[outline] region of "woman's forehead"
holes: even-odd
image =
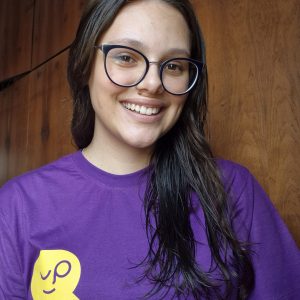
[[[107,30],[101,35],[99,43],[111,43],[114,41],[132,41],[131,46],[135,46],[134,43],[143,45],[146,48],[159,47],[181,49],[187,51],[190,49],[190,31],[186,22],[182,14],[177,9],[163,1],[157,0],[149,0],[147,1],[136,1],[128,4],[123,7]]]

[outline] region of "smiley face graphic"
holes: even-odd
[[[31,284],[31,292],[34,300],[75,300],[80,299],[73,293],[79,281],[81,273],[81,267],[78,258],[71,252],[64,250],[41,250],[38,258],[34,266]]]

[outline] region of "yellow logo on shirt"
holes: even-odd
[[[79,300],[79,298],[73,293],[78,284],[81,273],[81,267],[78,258],[71,252],[64,250],[41,250],[38,258],[34,266],[31,284],[31,292],[34,300]]]

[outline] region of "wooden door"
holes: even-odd
[[[296,239],[300,245],[300,79],[299,75],[300,65],[300,2],[296,0],[261,0],[257,1],[249,0],[193,0],[203,29],[206,41],[209,78],[209,133],[214,152],[219,156],[239,162],[249,168],[266,190]]]
[[[34,0],[1,0],[0,3],[0,82],[6,79],[25,72],[29,71],[31,67],[32,32],[33,24]]]
[[[35,0],[35,6],[34,27],[33,42],[32,65],[33,68],[43,63],[47,60],[59,53],[69,46],[73,39],[74,39],[79,20],[84,6],[87,0]]]

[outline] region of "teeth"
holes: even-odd
[[[144,106],[142,106],[135,104],[127,103],[123,103],[123,106],[128,109],[134,111],[143,115],[154,115],[158,113],[159,112],[159,108],[152,108]]]
[[[140,114],[146,114],[147,110],[148,109],[144,106],[143,105],[140,109]]]
[[[136,112],[140,112],[140,106],[139,105],[135,105],[134,111],[135,110]]]

